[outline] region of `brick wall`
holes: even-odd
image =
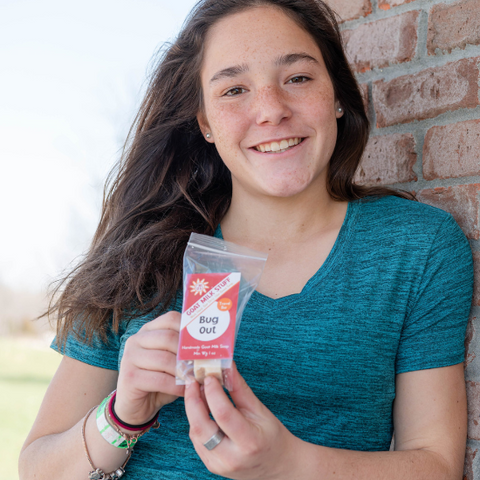
[[[480,0],[326,0],[342,19],[341,26],[347,53],[364,91],[372,126],[371,138],[356,177],[361,184],[388,185],[417,193],[418,199],[451,212],[469,239],[474,254],[476,281],[474,298],[466,340],[467,357],[465,375],[468,389],[469,411],[468,445],[465,466],[465,479],[480,480],[480,210],[480,110],[479,91],[480,69]]]

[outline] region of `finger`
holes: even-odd
[[[180,385],[176,385],[175,377],[169,374],[162,372],[158,372],[136,368],[135,368],[119,378],[119,386],[127,382],[130,390],[134,389],[142,393],[159,393],[176,396],[183,396],[184,386]]]
[[[174,311],[170,311],[158,317],[142,326],[140,330],[147,331],[161,329],[169,329],[178,332],[180,331],[181,315],[179,312]]]
[[[199,385],[195,380],[186,387],[184,400],[186,413],[190,426],[190,437],[195,446],[204,448],[203,445],[214,435],[218,432],[219,426],[210,418],[209,411],[206,403],[202,398]],[[223,443],[226,439],[224,438],[221,443]]]
[[[202,384],[200,387],[200,396],[204,403],[209,413],[210,413],[210,408],[209,410],[208,404],[206,400],[205,394],[204,387]]]
[[[232,388],[229,393],[235,405],[238,409],[248,411],[251,415],[260,414],[264,409],[264,405],[253,392],[244,379],[239,373],[235,362],[232,362],[231,375]]]
[[[157,330],[140,331],[127,340],[133,339],[130,341],[137,344],[142,348],[147,349],[166,350],[176,354],[178,349],[179,337],[179,333],[173,330],[167,329],[155,329]]]
[[[217,424],[234,443],[242,443],[249,440],[252,434],[252,426],[242,413],[234,406],[226,394],[223,388],[217,378],[209,376],[204,380],[205,394],[208,406]]]
[[[176,371],[177,358],[175,354],[164,350],[142,350],[139,355],[133,355],[134,351],[130,356],[131,365],[140,369],[158,372],[163,372],[175,377]]]

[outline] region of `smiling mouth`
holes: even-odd
[[[297,138],[284,139],[279,142],[274,142],[276,141],[270,143],[260,144],[252,148],[258,151],[264,153],[281,153],[286,151],[296,146],[302,142],[305,138],[295,137]]]

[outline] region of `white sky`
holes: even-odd
[[[59,0],[0,0],[0,283],[17,288],[42,289],[72,261],[86,249],[95,229],[99,216],[103,182],[118,154],[139,101],[149,62],[157,48],[166,40],[172,40],[195,2],[191,0],[85,0],[78,2]]]

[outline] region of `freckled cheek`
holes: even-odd
[[[335,112],[335,102],[333,96],[327,95],[318,94],[318,95],[309,97],[304,104],[304,112],[311,118],[315,118],[323,123],[324,122],[329,122],[336,119]]]
[[[223,151],[228,152],[234,149],[238,148],[239,143],[244,139],[247,133],[249,124],[247,119],[238,109],[232,108],[221,108],[210,112],[209,121],[214,137],[215,142],[219,151]]]

